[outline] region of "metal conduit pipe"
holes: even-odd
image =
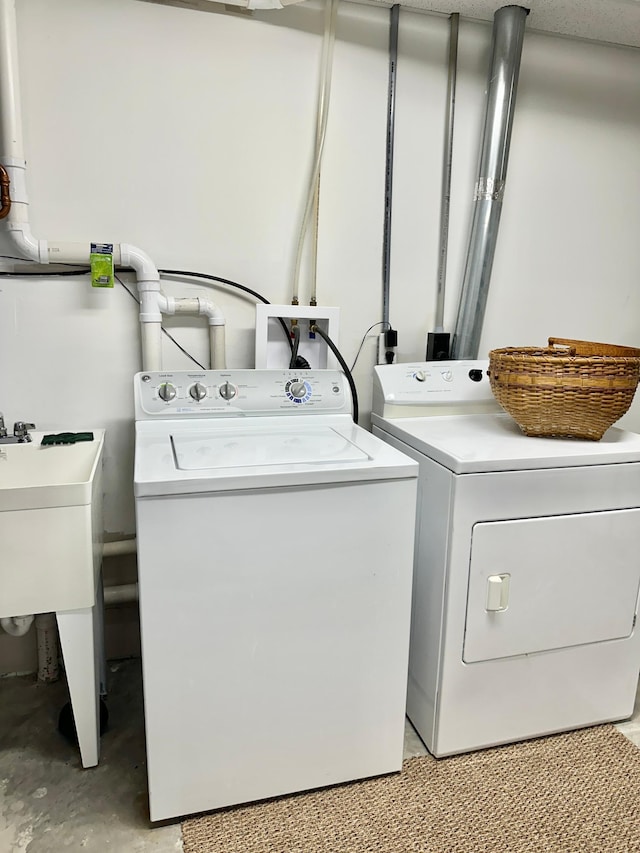
[[[496,245],[503,198],[525,25],[528,9],[515,5],[502,7],[494,15],[492,45],[478,178],[475,189],[473,217],[452,348],[452,357],[456,359],[476,358],[478,353]]]

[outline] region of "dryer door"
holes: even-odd
[[[463,660],[470,663],[628,637],[634,628],[640,578],[640,509],[614,511],[528,519],[478,523],[473,527]]]

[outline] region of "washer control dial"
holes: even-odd
[[[420,370],[418,370],[414,375],[415,379],[420,382],[424,382],[426,379],[426,375],[424,371]]]
[[[197,382],[189,388],[189,394],[192,399],[198,402],[202,400],[207,396],[207,392],[206,387],[201,383]]]
[[[237,388],[229,382],[227,381],[219,387],[219,394],[223,399],[228,401],[233,399],[237,394]]]
[[[288,399],[295,404],[300,404],[305,403],[310,399],[312,391],[309,382],[303,380],[295,379],[287,382],[285,386],[285,392]]]
[[[163,401],[168,402],[172,401],[176,397],[177,393],[176,387],[172,384],[168,382],[164,382],[158,386],[158,395]]]

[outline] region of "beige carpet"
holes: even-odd
[[[439,760],[427,756],[406,760],[402,773],[222,811],[188,820],[183,824],[184,852],[194,853],[640,853],[640,750],[611,726],[603,726]]]

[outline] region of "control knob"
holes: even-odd
[[[219,393],[222,398],[227,401],[233,399],[237,393],[237,389],[232,384],[227,381],[219,387]]]
[[[194,400],[198,402],[205,398],[207,394],[206,388],[202,383],[197,382],[190,387],[189,392],[190,397]]]
[[[307,389],[305,383],[302,381],[296,381],[291,384],[289,388],[290,392],[294,397],[298,398],[302,398],[305,396]]]
[[[166,382],[161,384],[158,388],[158,395],[163,401],[168,402],[172,401],[176,397],[177,391],[175,386],[168,382]]]
[[[414,375],[415,379],[420,382],[424,382],[426,379],[426,375],[424,371],[420,370],[418,370]]]

